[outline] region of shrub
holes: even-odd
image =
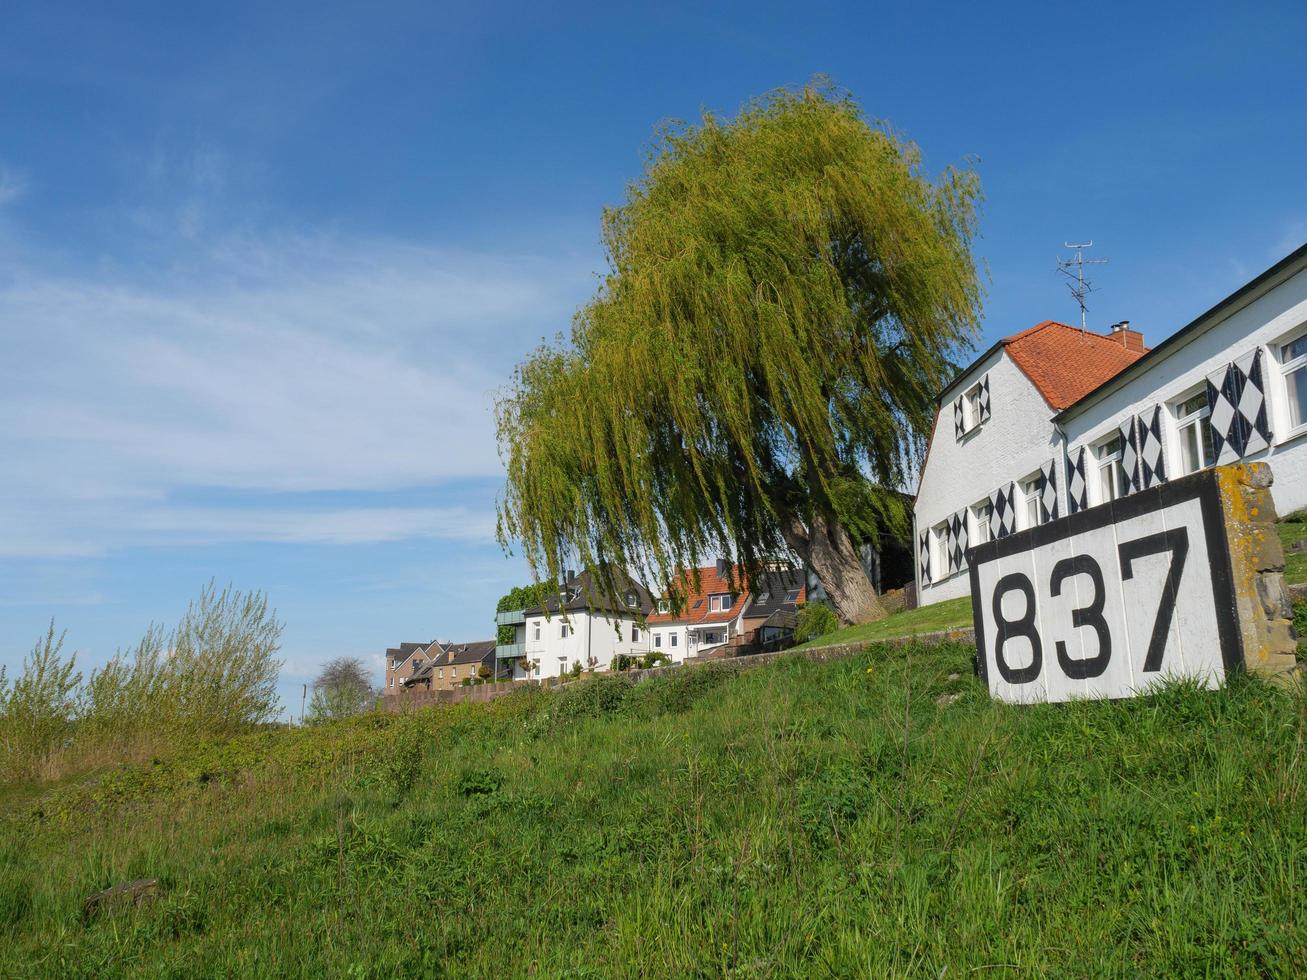
[[[640,667],[643,669],[649,669],[658,666],[670,663],[671,659],[667,654],[661,651],[652,651],[640,658]]]
[[[74,692],[81,680],[81,675],[75,672],[75,652],[65,661],[62,654],[64,635],[56,636],[52,620],[45,637],[37,643],[24,663],[23,671],[10,688],[4,671],[0,668],[0,773],[7,778],[23,778],[37,775],[41,765],[53,751],[64,745],[70,733],[74,702]]]
[[[795,642],[803,643],[815,638],[835,631],[839,626],[838,620],[831,607],[821,602],[810,602],[801,607],[798,613],[798,621],[795,632]]]
[[[492,794],[499,790],[503,783],[505,777],[497,770],[483,767],[464,770],[459,776],[455,787],[459,795],[466,797]]]
[[[620,710],[633,686],[633,679],[617,674],[599,676],[564,688],[558,694],[551,707],[550,716],[551,721],[564,721],[585,718],[600,717],[613,714]]]

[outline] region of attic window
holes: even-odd
[[[657,604],[657,610],[659,614],[667,614],[670,608],[668,600],[660,599]]]
[[[979,426],[982,420],[981,397],[982,385],[978,382],[963,395],[962,404],[962,410],[963,432],[970,432]]]
[[[692,608],[697,610],[701,607],[703,603],[702,599],[697,599],[694,603]]]
[[[636,606],[637,602],[636,594],[633,592],[627,592],[625,597],[626,605],[632,608]]]
[[[728,611],[734,604],[734,597],[729,594],[718,594],[710,597],[710,611]]]
[[[790,590],[786,595],[786,601],[792,603],[798,601],[800,590],[796,589],[794,590]]]
[[[762,592],[759,597],[759,603],[764,604],[769,601],[770,596],[770,592]]]

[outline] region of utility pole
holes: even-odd
[[[1108,259],[1084,259],[1083,250],[1091,247],[1095,243],[1091,240],[1084,243],[1076,243],[1064,242],[1064,247],[1075,250],[1075,256],[1070,258],[1056,257],[1056,270],[1070,280],[1068,287],[1080,310],[1081,330],[1086,330],[1086,296],[1094,290],[1092,284],[1084,276],[1084,265],[1094,265],[1107,264]]]
[[[305,712],[305,703],[307,692],[307,684],[305,683],[302,690],[301,715],[301,725],[304,724]]]

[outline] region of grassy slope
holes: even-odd
[[[893,615],[879,622],[847,628],[824,636],[805,645],[809,647],[846,643],[867,642],[967,626],[971,626],[972,612],[969,597],[964,597]],[[1281,538],[1286,550],[1286,580],[1290,583],[1307,583],[1307,553],[1291,553],[1288,549],[1294,543],[1307,537],[1307,522],[1284,522],[1278,525]]]
[[[953,644],[932,650],[883,648],[825,666],[793,658],[731,678],[718,667],[678,671],[630,690],[620,678],[396,718],[372,718],[313,731],[260,733],[59,790],[6,816],[0,843],[0,974],[334,975],[649,976],[942,975],[1007,973],[1289,975],[1306,971],[1307,792],[1302,782],[1307,700],[1242,678],[1217,694],[1179,688],[1131,702],[1013,708],[992,703],[970,673],[971,649]],[[160,878],[159,903],[82,927],[79,901],[93,890],[137,875]]]

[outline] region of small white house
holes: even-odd
[[[739,575],[733,583],[728,564],[720,561],[715,565],[688,572],[676,584],[681,600],[677,609],[671,596],[660,597],[648,622],[651,635],[651,651],[665,654],[674,663],[680,663],[688,657],[701,655],[746,633],[745,616],[752,596]]]
[[[497,624],[515,627],[514,643],[497,646],[496,655],[500,665],[511,664],[513,679],[539,679],[561,677],[579,665],[581,670],[607,670],[618,655],[642,655],[650,649],[646,620],[654,605],[646,588],[623,574],[615,595],[606,595],[588,572],[573,576],[569,574],[559,588],[559,593],[537,607],[497,614]]]
[[[967,547],[1103,503],[1211,465],[1242,461],[1266,461],[1274,473],[1273,497],[1281,515],[1307,506],[1307,248],[1306,244],[1150,350],[1126,323],[1103,335],[1046,322],[998,343],[959,375],[940,395],[940,408],[921,475],[914,510],[918,594],[923,605],[968,593]]]

